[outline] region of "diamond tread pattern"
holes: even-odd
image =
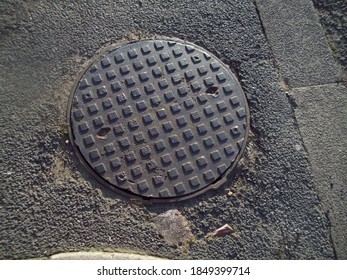
[[[247,106],[245,96],[235,78],[222,63],[207,52],[193,45],[174,41],[158,40],[147,40],[124,45],[114,50],[104,57],[94,62],[83,75],[75,90],[71,110],[71,124],[74,142],[83,158],[96,174],[118,189],[146,198],[170,198],[184,196],[202,190],[221,177],[233,163],[242,149],[247,131]]]

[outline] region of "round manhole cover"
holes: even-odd
[[[109,186],[126,194],[156,201],[169,201],[178,200],[196,195],[222,182],[226,174],[232,170],[240,157],[246,143],[249,119],[246,98],[236,79],[224,64],[205,50],[192,44],[180,41],[156,40],[135,41],[118,47],[90,65],[79,81],[71,98],[69,115],[71,139],[83,163],[96,177]]]

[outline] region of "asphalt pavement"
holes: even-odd
[[[295,0],[291,7],[286,1],[255,0],[225,1],[146,1],[1,1],[0,8],[0,91],[2,103],[0,114],[2,133],[0,140],[0,193],[1,201],[0,222],[0,259],[46,258],[60,253],[86,251],[129,253],[176,259],[347,259],[346,232],[346,122],[342,121],[346,113],[346,89],[342,79],[340,67],[334,56],[312,2],[308,0]],[[69,97],[79,76],[85,68],[102,49],[121,42],[156,37],[172,37],[191,42],[211,52],[228,65],[239,81],[247,97],[251,119],[251,131],[245,153],[238,165],[235,174],[224,186],[183,202],[147,205],[127,198],[109,190],[92,178],[80,163],[69,142],[66,115]],[[175,242],[169,242],[156,223],[169,210],[176,210],[188,234]],[[217,237],[213,233],[225,224],[229,224],[232,233]]]

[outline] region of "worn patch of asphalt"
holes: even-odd
[[[335,58],[338,61],[342,68],[342,79],[345,83],[347,80],[347,15],[347,2],[343,0],[312,0],[313,3],[317,11],[326,36]]]
[[[1,202],[0,257],[14,259],[41,257],[67,251],[96,250],[130,250],[167,258],[186,259],[333,259],[334,251],[329,236],[329,223],[322,211],[312,179],[307,158],[288,99],[279,84],[273,57],[262,30],[258,15],[252,1],[233,1],[111,1],[79,3],[68,1],[16,1],[17,7],[7,0],[1,3],[2,18],[0,46],[1,52],[1,64],[0,68],[2,105],[0,122],[3,132],[0,142]],[[167,205],[141,205],[109,191],[89,176],[78,162],[67,141],[65,118],[67,101],[76,78],[86,64],[99,49],[125,38],[151,37],[155,34],[175,37],[192,42],[209,50],[230,66],[239,79],[247,96],[251,114],[251,135],[244,158],[239,164],[235,178],[219,189],[184,202]],[[196,240],[181,246],[168,245],[158,233],[153,223],[154,217],[170,209],[178,209],[188,221]],[[208,239],[203,237],[226,223],[232,226],[239,235]],[[11,17],[13,8],[21,11],[17,17]]]

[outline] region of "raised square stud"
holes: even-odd
[[[130,71],[129,67],[126,65],[124,65],[120,67],[120,73],[123,75],[125,75],[129,73]]]
[[[149,128],[148,133],[151,137],[155,137],[159,135],[159,133],[156,127],[151,127],[153,128]]]
[[[160,98],[157,96],[154,97],[150,99],[152,106],[159,106],[159,105],[161,102]]]
[[[103,101],[102,104],[104,108],[104,109],[108,109],[112,107],[113,105],[111,99],[107,99]]]
[[[96,104],[93,104],[89,106],[88,108],[89,114],[92,114],[90,115],[97,113],[98,111],[98,106],[97,108]]]
[[[137,57],[138,55],[137,51],[135,49],[131,49],[128,51],[128,55],[130,59],[133,59]]]
[[[205,75],[207,72],[207,70],[205,66],[203,65],[197,68],[199,75]]]
[[[246,113],[244,109],[242,108],[238,110],[236,111],[238,112],[236,112],[239,118],[241,119],[245,117],[246,115]]]
[[[92,135],[90,135],[84,138],[84,144],[87,146],[92,146],[95,142],[95,141]]]
[[[222,165],[217,167],[217,172],[218,170],[219,175],[221,175],[227,170],[227,166],[224,164]]]
[[[179,137],[177,135],[173,135],[169,137],[170,144],[174,146],[178,145],[180,142]]]
[[[87,132],[89,129],[88,123],[83,123],[78,126],[80,132],[83,133]]]
[[[204,178],[206,181],[210,181],[214,179],[215,177],[214,173],[210,170],[208,171],[203,174]]]
[[[193,138],[194,137],[192,132],[191,129],[189,129],[183,132],[184,139],[185,138],[187,140],[189,140]]]
[[[177,168],[173,168],[173,169],[168,170],[167,175],[168,173],[168,177],[172,180],[177,178],[178,177],[178,173],[176,169]]]
[[[233,90],[230,84],[226,84],[228,85],[223,86],[223,90],[225,95],[229,95],[232,94]]]
[[[121,85],[120,82],[114,82],[116,83],[112,83],[111,86],[112,90],[115,92],[119,91],[121,89]]]
[[[89,83],[87,79],[82,79],[79,83],[79,89],[83,89],[89,86]]]
[[[154,186],[159,187],[157,186],[161,186],[164,182],[164,180],[162,176],[154,176],[152,179]]]
[[[159,110],[156,112],[156,113],[159,119],[160,118],[161,119],[166,117],[167,113],[166,115],[166,112],[164,108]]]
[[[150,53],[151,51],[150,47],[147,45],[145,45],[141,47],[141,50],[144,55],[146,55]]]
[[[226,146],[224,149],[224,153],[225,151],[226,156],[230,156],[234,154],[235,152],[235,151],[231,145]]]
[[[176,114],[180,112],[181,110],[181,106],[177,103],[174,104],[170,106],[170,107],[172,114]]]
[[[165,96],[166,101],[172,101],[174,98],[175,97],[172,91],[167,91],[169,92],[164,93],[164,98]]]
[[[131,120],[128,122],[128,126],[130,130],[134,130],[138,128],[139,126],[136,120],[134,119],[135,120]]]
[[[225,102],[223,101],[217,103],[217,107],[219,111],[223,111],[227,109],[227,106]]]
[[[174,184],[174,189],[177,195],[178,194],[182,194],[186,191],[185,190],[183,183],[179,183],[175,185]]]
[[[99,159],[100,158],[100,154],[99,154],[98,150],[93,150],[89,152],[89,156],[92,161],[95,161]]]
[[[180,116],[182,117],[179,117],[176,121],[179,127],[180,126],[181,127],[186,125],[187,123],[187,121],[184,116]]]
[[[149,190],[149,188],[148,184],[146,180],[144,180],[142,181],[137,184],[138,190],[142,193],[143,193]]]
[[[143,121],[143,123],[147,125],[148,124],[152,123],[153,122],[153,118],[152,118],[151,114],[147,114],[142,117]]]
[[[115,58],[115,62],[118,63],[120,63],[124,61],[124,57],[123,54],[119,53],[117,54],[116,54],[114,58]]]
[[[126,161],[130,163],[130,162],[134,162],[136,159],[135,153],[133,152],[131,152],[125,155],[125,157]]]
[[[103,119],[102,117],[98,117],[94,119],[93,122],[94,126],[98,127],[103,125],[104,124]]]
[[[204,145],[207,147],[212,147],[214,144],[212,137],[208,137],[204,139],[203,138]]]
[[[182,55],[182,50],[180,48],[176,48],[172,51],[175,57],[177,57]]]
[[[117,124],[114,128],[114,133],[117,135],[123,134],[124,133],[124,129],[122,125],[120,123],[118,126]]]
[[[109,80],[114,79],[116,76],[115,72],[112,70],[107,72],[106,73],[106,78]]]
[[[118,142],[119,144],[122,148],[126,148],[130,146],[129,140],[126,138],[122,138],[124,139],[120,139]]]
[[[73,114],[75,119],[78,120],[82,119],[84,116],[83,111],[80,109],[76,110],[73,112]]]
[[[173,63],[169,63],[165,65],[166,71],[169,73],[171,73],[175,71],[176,70],[174,64]]]
[[[146,59],[148,66],[152,66],[156,64],[157,62],[155,58],[155,57],[152,56]]]
[[[199,179],[196,175],[195,177],[193,177],[189,179],[189,183],[192,189],[193,188],[197,188],[201,184]]]
[[[137,166],[131,169],[131,174],[132,172],[133,177],[139,177],[143,174],[142,171],[141,167],[139,166]]]
[[[176,156],[178,159],[182,159],[186,157],[186,154],[184,148],[182,148],[176,151]]]
[[[144,141],[145,140],[143,134],[141,133],[137,133],[139,134],[135,134],[134,137],[136,143],[140,143]]]
[[[201,124],[197,126],[197,130],[200,135],[204,134],[208,131],[207,130],[204,124]]]
[[[169,132],[169,131],[173,130],[173,127],[170,121],[168,122],[163,123],[163,128],[165,132]]]
[[[142,62],[140,61],[142,60],[138,60],[134,62],[133,65],[134,69],[138,71],[139,70],[143,68],[144,67]]]
[[[185,100],[184,103],[185,107],[188,109],[192,108],[194,106],[194,102],[192,98],[189,98]]]
[[[140,90],[137,88],[133,90],[131,90],[131,95],[133,99],[139,98],[141,95]]]
[[[153,69],[152,72],[155,77],[161,77],[162,73],[162,71],[160,67],[157,67]]]
[[[201,117],[200,116],[199,112],[197,111],[193,112],[190,114],[190,116],[192,121],[195,122],[199,121]]]
[[[180,96],[185,96],[188,92],[188,91],[187,87],[183,86],[184,87],[179,87],[177,91]]]
[[[232,128],[231,127],[230,131],[232,135],[232,136],[236,137],[240,135],[241,133],[238,126],[236,126]]]
[[[150,155],[151,153],[151,151],[149,147],[147,146],[143,147],[140,149],[140,152],[143,157],[146,157]]]
[[[204,113],[208,116],[214,115],[212,114],[214,113],[212,107],[210,106],[204,108]]]
[[[155,90],[153,85],[151,84],[149,84],[144,87],[146,93],[149,94],[153,93]]]
[[[106,68],[111,65],[109,58],[106,57],[106,58],[101,59],[101,66],[104,68]]]
[[[184,58],[180,60],[179,59],[179,64],[180,68],[184,68],[188,66],[188,63],[186,59]]]
[[[147,162],[146,165],[147,168],[149,172],[152,172],[156,170],[158,166],[157,162],[155,160],[151,160]]]
[[[128,100],[127,99],[124,93],[122,93],[118,95],[117,98],[118,103],[124,103]]]
[[[217,161],[221,159],[221,156],[218,150],[213,151],[211,154],[210,152],[210,156],[213,161]]]
[[[196,160],[197,166],[201,168],[206,166],[207,164],[207,159],[206,161],[205,157],[201,157],[197,159]]]
[[[216,75],[217,79],[219,82],[219,83],[223,83],[226,79],[226,78],[223,72],[219,73]]]
[[[108,118],[109,122],[114,122],[118,120],[119,119],[118,114],[114,111],[108,114]]]
[[[191,173],[193,170],[193,169],[192,165],[188,162],[182,165],[182,169],[185,174]]]
[[[125,79],[125,84],[128,86],[126,87],[130,87],[134,85],[135,85],[135,81],[133,77],[129,77]]]
[[[103,163],[100,164],[94,167],[95,171],[99,174],[102,174],[106,172],[106,169]]]
[[[185,76],[187,80],[191,80],[195,77],[194,73],[190,70],[186,72],[185,71]]]
[[[172,160],[169,154],[166,154],[162,156],[161,159],[162,163],[165,165],[167,165],[171,163],[172,161]]]
[[[191,152],[194,153],[198,153],[200,150],[200,148],[197,142],[194,143],[189,146]]]
[[[220,69],[220,64],[218,62],[214,61],[212,63],[211,61],[210,67],[212,71],[216,71]]]
[[[128,116],[132,115],[133,111],[131,107],[132,106],[126,106],[126,107],[122,109],[122,113],[123,111],[124,116],[128,117]]]
[[[121,162],[120,162],[119,158],[115,158],[115,159],[110,160],[110,164],[111,168],[115,169],[120,167],[121,166]]]
[[[210,121],[210,125],[212,129],[217,129],[221,126],[220,122],[218,118],[216,118]]]
[[[161,140],[159,141],[154,143],[155,147],[157,151],[161,151],[165,149],[165,145],[163,141]]]
[[[207,98],[205,94],[201,94],[197,96],[197,99],[200,104],[202,104],[206,102],[207,100]]]
[[[105,144],[104,149],[107,155],[114,153],[115,151],[114,145],[111,143],[110,143],[106,145]]]
[[[102,79],[100,74],[97,75],[92,77],[92,81],[94,84],[98,84],[102,82]]]
[[[137,101],[136,106],[139,111],[143,111],[147,109],[147,104],[146,106],[145,100],[144,102],[143,100],[138,102]]]
[[[143,82],[148,80],[149,78],[148,74],[146,73],[148,72],[142,72],[144,73],[140,73],[139,76],[140,81],[142,81]]]
[[[227,140],[227,136],[225,132],[221,132],[217,134],[217,138],[219,142],[225,142]]]
[[[214,83],[212,79],[212,78],[209,77],[204,79],[204,83],[206,87],[211,87]]]

